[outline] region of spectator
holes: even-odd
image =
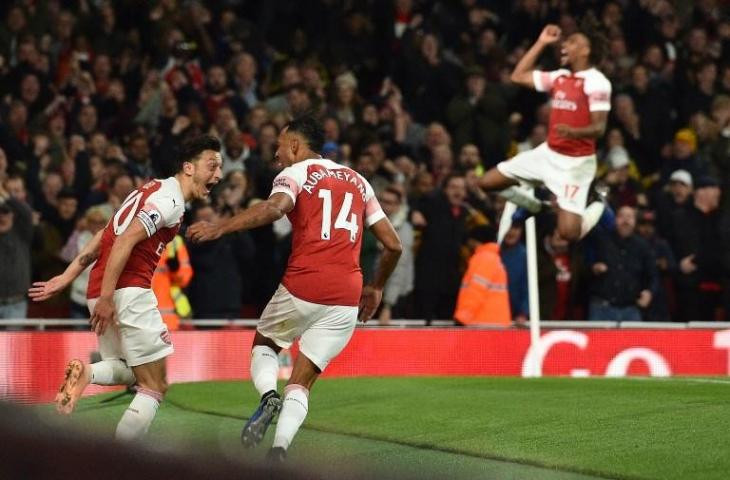
[[[152,289],[158,302],[158,307],[163,319],[169,330],[173,331],[180,329],[180,318],[191,318],[192,312],[189,300],[182,290],[188,286],[194,273],[191,266],[188,252],[182,237],[177,235],[168,243],[161,256],[157,267],[152,278]]]
[[[582,252],[579,246],[571,246],[570,242],[562,237],[553,221],[543,237],[542,244],[538,245],[538,281],[540,296],[540,313],[543,318],[555,320],[568,320],[581,318],[579,295],[580,289],[586,282],[581,282],[583,275],[583,266],[580,261],[583,257]]]
[[[459,149],[466,144],[476,144],[487,160],[488,165],[493,165],[505,159],[509,142],[509,130],[508,126],[509,112],[508,103],[503,92],[498,91],[496,86],[487,85],[483,70],[480,66],[467,69],[465,90],[463,94],[456,97],[449,102],[446,112],[446,119],[453,132],[455,148]]]
[[[644,239],[635,234],[636,212],[633,207],[625,206],[617,210],[615,231],[600,230],[593,234],[595,242],[595,259],[590,266],[594,278],[591,284],[591,295],[589,320],[632,321],[642,321],[641,308],[647,308],[650,304],[657,287],[657,273],[653,255]]]
[[[673,278],[677,272],[677,263],[669,243],[657,235],[655,225],[655,216],[653,211],[643,210],[638,215],[636,231],[649,244],[659,276],[659,282],[651,303],[643,312],[643,318],[647,321],[661,321],[665,322],[671,320],[669,298],[669,292],[674,292]]]
[[[529,302],[527,268],[527,254],[525,245],[522,243],[523,227],[521,223],[513,223],[503,238],[500,256],[508,277],[508,283],[509,303],[511,315],[511,319],[518,325],[526,325],[529,318]]]
[[[461,249],[466,240],[467,209],[462,206],[467,194],[465,178],[459,174],[453,174],[444,181],[443,187],[423,197],[414,207],[412,218],[413,225],[420,230],[420,241],[415,260],[415,281],[414,290],[417,316],[426,320],[429,326],[432,320],[452,318],[461,277],[459,261]]]
[[[662,191],[654,200],[657,210],[657,227],[661,236],[665,238],[670,238],[672,231],[672,223],[676,212],[685,208],[691,203],[693,188],[693,180],[692,176],[688,171],[679,169],[673,172],[670,176],[668,185],[666,191]]]
[[[414,259],[413,255],[414,237],[414,230],[408,219],[408,208],[404,201],[402,191],[395,187],[389,187],[382,192],[379,199],[381,206],[396,230],[400,239],[403,249],[395,269],[386,283],[384,288],[382,304],[382,308],[378,317],[380,325],[388,325],[392,318],[403,318],[407,310],[405,305],[406,297],[413,291],[414,273]]]
[[[604,180],[609,187],[609,202],[612,208],[617,209],[622,206],[626,206],[636,207],[640,205],[644,206],[648,203],[640,183],[630,176],[629,170],[630,166],[630,161],[626,149],[620,146],[614,146],[609,151],[606,157],[606,161],[608,170],[604,178]]]
[[[241,272],[239,268],[239,256],[250,256],[252,248],[250,242],[239,242],[243,237],[230,235],[211,242],[192,244],[188,245],[191,266],[195,273],[188,287],[189,300],[195,313],[195,317],[201,319],[231,319],[240,317],[243,295]],[[214,222],[219,216],[210,205],[203,205],[194,210],[193,222],[202,220]]]
[[[720,218],[719,211],[720,191],[719,184],[713,177],[700,177],[695,183],[695,189],[691,203],[687,208],[676,211],[672,219],[672,229],[669,239],[679,264],[677,283],[678,318],[682,321],[703,320],[713,320],[717,318],[717,310],[722,301],[722,282],[723,278],[722,263],[723,246],[719,222]]]
[[[509,296],[507,289],[507,273],[500,257],[500,248],[496,240],[496,234],[493,227],[484,226],[473,229],[469,233],[467,242],[474,251],[468,262],[468,266],[462,280],[454,313],[454,317],[461,325],[496,325],[507,326],[511,324],[512,319]]]
[[[75,257],[79,254],[96,233],[105,227],[111,217],[111,213],[106,209],[100,206],[90,208],[86,211],[84,216],[77,223],[76,228],[67,241],[60,253],[61,259],[67,263],[71,263]],[[87,305],[87,299],[86,295],[89,278],[89,274],[93,266],[93,262],[72,282],[70,296],[71,302],[70,317],[78,319],[88,319],[90,315]]]
[[[33,228],[30,208],[22,202],[10,196],[0,184],[0,256],[3,260],[4,273],[0,278],[0,319],[22,319],[26,318],[27,304],[26,292],[30,286],[31,264],[31,243],[33,236]]]

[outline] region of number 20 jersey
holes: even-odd
[[[362,277],[359,259],[364,225],[368,227],[385,217],[370,184],[354,170],[326,159],[309,159],[295,164],[282,170],[274,180],[271,194],[284,193],[291,197],[295,205],[288,217],[292,224],[292,250],[282,283],[292,295],[308,302],[327,305],[358,306],[362,288]]]
[[[87,298],[91,299],[99,297],[105,268],[117,237],[125,231],[136,217],[140,220],[147,234],[147,238],[135,245],[119,279],[115,289],[130,287],[150,288],[153,274],[165,246],[178,232],[186,203],[179,183],[175,176],[160,180],[152,180],[130,194],[125,200],[105,228],[102,237],[100,255],[91,272],[87,292]]]

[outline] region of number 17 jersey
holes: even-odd
[[[369,227],[385,217],[370,184],[354,170],[326,159],[308,159],[286,168],[274,179],[272,193],[285,193],[291,197],[295,206],[287,215],[292,224],[292,250],[282,283],[292,295],[308,302],[327,305],[358,306],[362,289],[362,277],[359,259],[364,226]]]

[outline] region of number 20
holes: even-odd
[[[346,192],[341,208],[335,221],[334,228],[348,230],[350,233],[350,241],[355,243],[358,231],[357,216],[355,213],[349,214],[352,206],[353,194],[349,192]],[[321,240],[330,240],[331,236],[332,199],[330,189],[320,189],[318,195],[323,201],[323,205],[321,231]]]

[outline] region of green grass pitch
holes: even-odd
[[[326,470],[334,465],[346,465],[377,474],[402,470],[425,478],[560,479],[612,478],[643,479],[726,479],[730,470],[730,379],[614,379],[438,377],[414,378],[376,378],[326,379],[318,381],[311,394],[309,416],[290,449],[289,461]],[[251,451],[242,449],[238,439],[243,421],[257,406],[257,396],[250,382],[204,382],[173,385],[149,434],[149,440],[233,457],[248,456],[260,460],[273,440],[273,426],[260,448]],[[81,425],[93,424],[109,436],[130,399],[129,395],[107,403],[99,403],[111,394],[83,399],[72,422]]]

